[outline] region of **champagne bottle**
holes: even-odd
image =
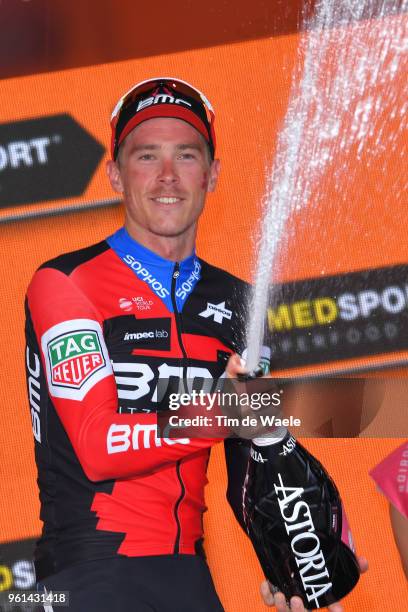
[[[321,464],[284,428],[283,436],[253,439],[243,491],[243,508],[245,525],[263,570],[273,590],[282,591],[288,601],[295,595],[301,597],[306,609],[319,609],[340,600],[352,590],[358,581],[360,573],[348,524],[337,487]]]

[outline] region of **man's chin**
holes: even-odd
[[[158,237],[169,238],[177,238],[187,234],[192,226],[192,224],[188,225],[169,227],[168,224],[161,226],[156,226],[151,228],[151,232]]]

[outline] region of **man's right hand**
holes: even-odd
[[[226,368],[226,373],[229,378],[236,378],[238,374],[246,374],[247,370],[240,356],[236,353],[229,358]]]

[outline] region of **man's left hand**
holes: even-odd
[[[287,607],[285,596],[280,592],[273,594],[270,590],[268,582],[264,581],[261,585],[261,595],[264,602],[268,607],[276,606],[277,612],[287,612],[291,611],[298,612],[306,612],[307,610],[304,606],[301,598],[296,596],[291,598],[290,603],[290,608]],[[368,570],[368,561],[363,557],[358,557],[359,567],[362,574]],[[344,607],[338,602],[330,605],[327,609],[331,612],[344,612]]]

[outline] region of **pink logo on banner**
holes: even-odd
[[[369,473],[384,494],[390,501],[404,516],[408,517],[408,441],[406,441],[389,455],[378,465]]]

